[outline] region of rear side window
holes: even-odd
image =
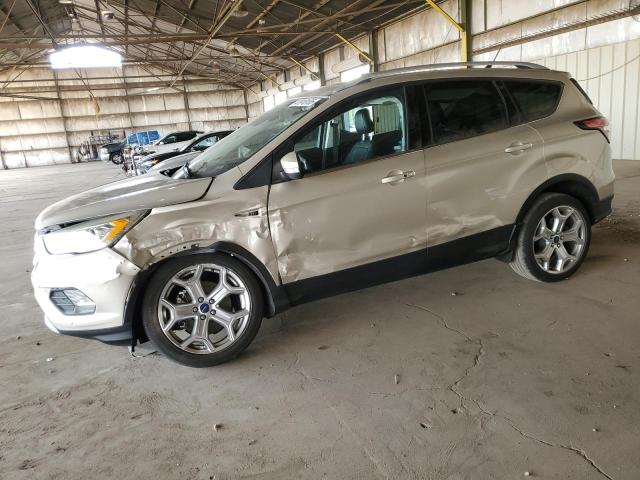
[[[508,127],[506,106],[492,81],[487,80],[463,81],[449,81],[431,82],[425,85],[430,120],[435,143],[447,143],[503,129]]]
[[[515,102],[523,116],[525,122],[530,122],[551,115],[555,110],[559,101],[562,90],[562,85],[557,82],[540,81],[518,80],[507,80],[503,82]]]
[[[176,135],[177,139],[176,141],[179,142],[187,141],[191,140],[196,137],[197,133],[195,132],[181,132]]]

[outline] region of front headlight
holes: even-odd
[[[50,254],[64,254],[92,252],[113,245],[145,216],[147,212],[143,211],[100,218],[79,223],[44,234],[43,239],[45,247]]]

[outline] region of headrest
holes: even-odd
[[[367,134],[373,132],[373,122],[369,110],[365,108],[362,108],[355,113],[355,124],[356,130],[358,134]]]

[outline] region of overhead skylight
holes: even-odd
[[[58,50],[51,54],[49,58],[52,69],[78,68],[120,67],[122,67],[122,56],[118,53],[101,47],[90,45],[80,45],[66,48]]]

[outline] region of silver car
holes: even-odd
[[[591,237],[591,226],[610,213],[614,182],[607,122],[569,74],[530,64],[498,64],[451,64],[372,74],[348,84],[326,87],[290,99],[230,135],[173,174],[144,175],[87,191],[47,207],[36,220],[35,254],[32,278],[36,297],[45,314],[45,323],[55,332],[112,341],[153,341],[166,356],[187,366],[217,365],[236,356],[252,342],[263,320],[294,305],[327,296],[487,258],[496,258],[509,263],[517,273],[532,280],[554,282],[574,275],[586,257]]]

